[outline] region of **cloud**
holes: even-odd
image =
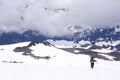
[[[89,25],[93,27],[93,28],[96,27],[106,26],[116,24],[120,22],[120,10],[119,12],[120,4],[119,6],[120,1],[118,0],[11,0],[13,1],[7,0],[1,0],[0,3],[0,31],[4,31],[6,32],[13,31],[22,32],[22,31],[30,29],[39,31],[39,33],[40,33],[47,36],[61,36],[67,34],[68,34],[67,27],[70,25]]]

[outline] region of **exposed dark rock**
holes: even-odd
[[[119,51],[120,51],[120,44],[119,44],[114,47]]]
[[[37,56],[31,53],[23,53],[23,55],[33,57],[31,58],[38,59],[44,59],[48,60],[52,57],[48,56]]]
[[[29,56],[35,59],[44,59],[48,60],[52,57],[48,56],[37,56],[33,54],[32,53],[33,50],[31,49],[28,48],[32,46],[37,46],[35,45],[40,43],[38,42],[33,41],[31,42],[26,46],[21,47],[17,47],[12,51],[19,52],[23,52],[23,54],[21,55],[28,56]],[[51,43],[47,42],[42,43],[45,45],[50,46],[50,44]]]
[[[24,62],[18,61],[1,61],[4,63],[22,63]]]
[[[51,44],[49,42],[45,41],[42,43],[47,46],[51,46]]]
[[[88,49],[101,49],[101,47],[99,46],[93,46]]]
[[[120,52],[114,51],[116,52],[112,52],[107,55],[109,55],[115,57],[114,60],[119,61],[120,61]]]
[[[25,47],[16,47],[13,51],[17,52],[21,52],[30,53],[33,51],[27,47],[23,46]]]
[[[110,59],[103,55],[100,54],[103,54],[108,55],[114,57],[116,57],[112,59],[115,60],[120,61],[120,52],[114,52],[105,54],[107,53],[100,53],[93,51],[89,49],[75,48],[59,48],[65,51],[70,52],[74,54],[78,54],[76,55],[81,54],[91,56],[95,57],[95,58],[107,60],[112,61]],[[78,50],[80,52],[77,53],[73,51]]]
[[[34,45],[41,43],[36,41],[32,41],[25,47],[27,47],[36,46]]]
[[[4,49],[1,49],[2,52]]]

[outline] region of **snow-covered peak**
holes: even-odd
[[[30,42],[23,42],[25,43],[21,43],[9,45],[0,46],[0,64],[1,62],[6,63],[25,63],[30,64],[28,63],[33,64],[40,64],[59,65],[63,66],[61,65],[78,65],[77,62],[78,61],[82,61],[79,59],[85,59],[84,61],[90,60],[89,59],[89,57],[84,55],[78,55],[80,56],[73,54],[72,54],[69,52],[67,52],[63,50],[57,48],[51,45],[51,46],[42,43],[38,43],[38,44],[31,46],[27,46],[32,43]]]
[[[72,31],[74,33],[79,32],[83,32],[91,29],[91,27],[87,25],[70,25],[68,28],[68,30]]]
[[[116,25],[118,26],[115,28],[115,32],[120,32],[120,25]]]

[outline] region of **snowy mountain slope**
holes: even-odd
[[[43,63],[43,62],[47,64],[68,64],[70,65],[74,63],[74,64],[76,63],[77,66],[78,64],[75,62],[79,61],[81,61],[81,59],[86,58],[88,59],[84,61],[89,61],[89,57],[88,56],[80,55],[79,56],[74,54],[72,54],[68,52],[64,51],[60,49],[58,49],[52,46],[47,46],[43,44],[40,44],[42,43],[36,45],[36,46],[33,45],[29,48],[32,50],[29,54],[26,50],[25,52],[22,48],[22,51],[15,52],[14,49],[15,51],[16,47],[21,47],[28,46],[30,42],[24,42],[26,43],[21,43],[9,45],[0,46],[0,53],[1,59],[0,57],[0,62],[8,62],[12,61],[11,62],[13,61],[25,63]],[[48,59],[42,58],[47,56],[51,57],[49,58],[51,59]],[[31,56],[31,54],[33,54],[36,56]],[[34,58],[34,57],[38,57],[39,58]],[[76,58],[75,60],[73,59]],[[26,56],[25,54],[26,52]]]
[[[120,58],[120,53],[118,52],[113,51],[106,49],[100,49],[88,48],[90,49],[79,48],[75,47],[77,48],[67,47],[69,46],[63,47],[61,45],[61,47],[54,45],[53,45],[48,42],[38,43],[40,42],[24,42],[26,43],[21,43],[9,45],[1,46],[0,49],[1,56],[4,56],[1,58],[1,62],[11,62],[9,61],[13,62],[17,60],[17,62],[22,63],[26,62],[27,61],[32,61],[27,59],[33,59],[35,61],[44,60],[49,61],[53,60],[58,61],[59,63],[59,59],[62,60],[59,58],[63,58],[63,61],[61,62],[70,61],[72,61],[72,58],[77,57],[79,62],[80,58],[80,56],[82,60],[83,56],[87,55],[88,57],[93,56],[99,59],[110,60],[118,60],[119,62]],[[58,59],[58,60],[54,60],[56,59]],[[87,60],[89,61],[88,58]],[[65,62],[67,63],[69,62]],[[73,57],[70,57],[71,56]],[[67,59],[69,60],[66,60]],[[56,63],[57,65],[57,62]]]
[[[9,45],[4,45],[0,46],[0,70],[1,68],[0,75],[0,80],[57,80],[65,80],[63,79],[72,80],[81,80],[79,79],[86,80],[119,80],[120,78],[119,73],[120,75],[120,67],[119,69],[120,64],[119,61],[109,61],[101,59],[95,58],[97,61],[95,64],[95,65],[94,69],[91,69],[90,66],[90,61],[89,63],[90,58],[89,56],[81,54],[76,54],[78,55],[68,52],[67,52],[55,47],[52,45],[45,42],[43,45],[43,43],[23,42],[25,43],[20,43]],[[27,47],[32,50],[31,53],[29,53],[25,52],[28,54],[34,54],[34,55],[43,57],[44,56],[50,56],[50,59],[46,59],[42,58],[38,59],[32,57],[28,55],[23,55],[24,51],[22,52],[15,52],[16,47]],[[109,57],[107,54],[106,57]]]
[[[76,44],[72,41],[58,40],[60,41],[56,40],[57,41],[50,40],[46,40],[49,42],[59,48],[66,51],[76,54],[83,54],[96,57],[100,59],[109,60],[118,60],[119,62],[120,58],[120,52],[115,49],[110,50],[112,49],[110,48],[104,48],[100,46],[99,45],[103,45],[102,43],[98,43],[100,44],[98,45],[89,45],[89,46],[85,44],[89,44],[91,42],[82,40],[80,43]],[[114,42],[110,45],[115,45],[119,43],[119,41],[115,41],[117,42]],[[108,58],[105,56],[109,56],[109,58]],[[103,42],[106,44],[109,44],[107,43]],[[83,46],[80,45],[85,45]]]
[[[41,34],[39,34],[39,32],[31,30],[25,31],[22,33],[13,32],[5,33],[1,33],[0,38],[0,43],[1,45],[8,44],[16,43],[20,42],[31,41],[35,41],[42,42],[46,40],[50,40],[51,38],[53,44],[62,44],[64,42],[63,46],[64,45],[75,46],[83,47],[85,48],[91,46],[99,46],[106,49],[106,48],[109,49],[119,51],[120,49],[120,30],[119,32],[120,28],[119,25],[115,26],[116,27],[105,28],[101,28],[91,29],[90,27],[86,28],[80,25],[72,25],[68,27],[68,31],[71,33],[69,35],[65,35],[60,37],[61,36],[51,37],[45,36]]]
[[[59,46],[68,46],[77,47],[81,47],[87,49],[91,47],[92,47],[96,46],[97,48],[97,46],[104,49],[107,49],[115,51],[119,51],[120,49],[120,40],[113,41],[111,42],[112,41],[105,42],[107,41],[103,41],[95,42],[95,44],[92,44],[90,41],[82,40],[77,43],[73,42],[75,41],[60,40],[56,40],[48,39],[49,40],[45,40],[47,41],[54,45]]]
[[[105,28],[98,28],[94,29],[81,27],[80,25],[74,25],[67,28],[71,31],[72,35],[71,38],[73,39],[71,40],[54,40],[50,39],[52,40],[48,39],[47,41],[55,45],[63,45],[61,44],[68,46],[81,47],[86,48],[90,46],[98,46],[102,48],[107,49],[118,51],[120,51],[120,38],[119,40],[120,36],[120,33],[119,28],[120,30],[120,25],[115,26],[117,27]]]
[[[99,59],[110,60],[118,60],[119,62],[120,58],[119,55],[120,53],[105,49],[89,49],[77,48],[67,47],[69,46],[64,47],[60,46],[62,47],[55,46],[51,44],[48,42],[41,43],[37,42],[25,42],[23,43],[14,44],[10,45],[6,45],[0,46],[0,50],[1,56],[0,61],[3,62],[20,63],[35,63],[39,61],[51,62],[50,63],[50,64],[54,64],[53,62],[55,62],[55,64],[64,64],[65,62],[65,64],[69,63],[69,65],[73,65],[72,64],[75,63],[77,64],[73,64],[76,65],[78,64],[75,62],[80,61],[81,61],[81,59],[85,58],[85,61],[89,61],[90,56],[93,56]],[[74,60],[72,59],[77,58]],[[110,55],[110,59],[109,57]],[[62,57],[62,61],[61,59]],[[70,64],[69,62],[70,60]],[[47,64],[49,64],[48,62]],[[62,62],[64,63],[61,63]]]

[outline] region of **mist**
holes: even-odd
[[[69,31],[67,30],[68,26],[73,25],[86,25],[87,28],[89,24],[90,28],[94,28],[108,26],[120,23],[120,4],[119,6],[120,0],[0,0],[0,31],[3,32],[9,32],[14,31],[22,33],[24,31],[29,30],[33,30],[37,31],[41,34],[45,35],[46,36],[61,36],[67,34],[69,34]]]

